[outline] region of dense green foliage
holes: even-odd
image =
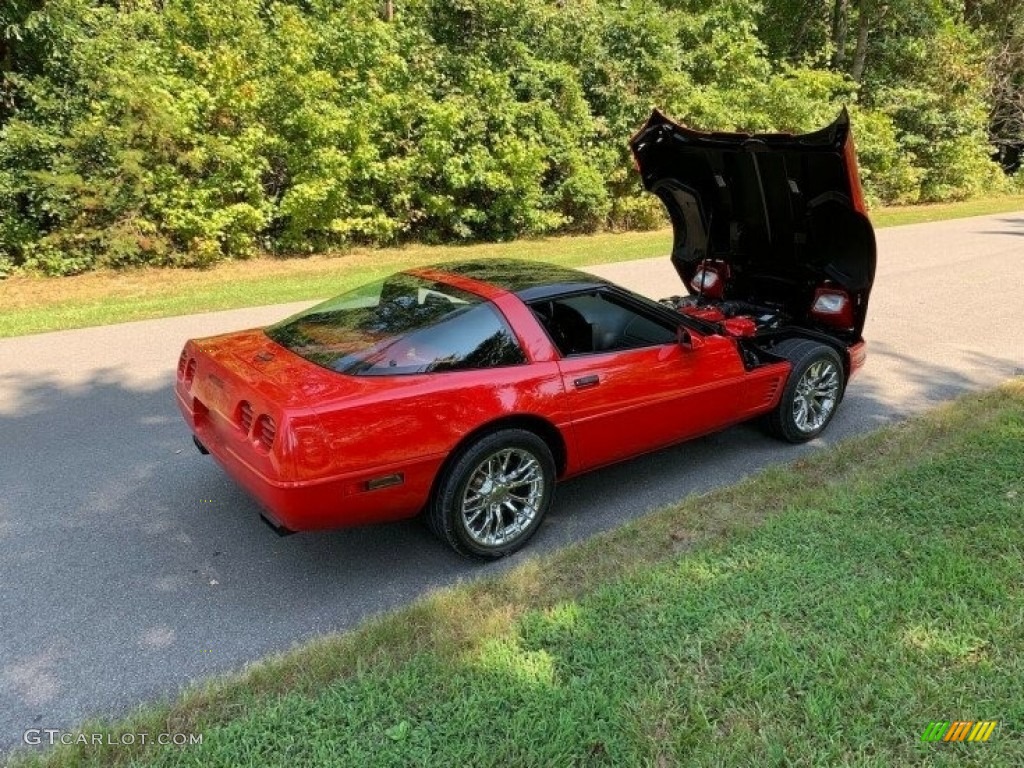
[[[987,133],[995,77],[991,65],[1004,38],[990,33],[992,8],[980,2],[972,24],[947,0],[904,0],[869,13],[842,0],[723,0],[397,0],[390,20],[376,0],[5,0],[0,18],[0,275],[20,265],[56,274],[138,263],[201,265],[261,248],[299,253],[353,243],[506,239],[526,234],[643,226],[662,220],[657,206],[641,194],[625,142],[655,104],[690,125],[722,129],[806,131],[829,122],[843,103],[855,104],[855,125],[869,197],[876,201],[956,200],[1004,184]],[[854,19],[871,17],[867,65],[851,71],[837,51],[828,21],[835,1]],[[800,35],[790,33],[794,19],[806,20]]]

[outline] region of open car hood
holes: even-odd
[[[716,261],[727,266],[729,277],[724,298],[780,306],[798,323],[807,322],[817,289],[836,286],[851,295],[855,324],[838,335],[860,337],[876,266],[876,244],[862,195],[848,113],[845,109],[831,125],[812,133],[800,135],[702,132],[681,126],[656,110],[630,142],[645,188],[660,197],[667,209],[675,231],[671,260],[691,294],[696,292],[690,283],[703,262]]]

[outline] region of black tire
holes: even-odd
[[[823,432],[834,416],[844,394],[845,374],[840,356],[832,347],[809,339],[787,339],[776,345],[771,351],[791,361],[792,369],[778,405],[766,418],[767,429],[775,436],[790,443],[802,443],[813,439]],[[810,394],[805,392],[810,387]]]
[[[504,429],[483,436],[461,449],[443,473],[426,510],[426,520],[435,534],[459,554],[485,559],[497,559],[520,549],[538,529],[553,499],[556,469],[552,453],[546,442],[535,433],[521,429]],[[497,461],[496,472],[487,473],[488,460]],[[503,475],[500,464],[503,460],[507,471]],[[479,511],[474,514],[474,504],[479,501]],[[534,503],[520,503],[527,498]],[[476,491],[477,498],[469,498]]]

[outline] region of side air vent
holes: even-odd
[[[243,399],[238,406],[238,423],[243,432],[249,435],[253,422],[253,412],[251,404]]]
[[[197,365],[195,358],[190,358],[185,368],[183,379],[186,386],[191,386],[195,376]]]
[[[769,381],[767,385],[764,400],[764,404],[770,404],[775,398],[781,383],[781,379],[774,379],[776,380]]]

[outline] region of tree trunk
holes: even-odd
[[[842,69],[845,58],[845,51],[847,32],[847,12],[848,0],[834,0],[832,19],[832,40],[834,47],[832,62],[832,67],[837,70]]]
[[[978,0],[964,0],[964,21],[973,28],[977,28],[980,17]]]
[[[858,84],[862,80],[866,65],[867,53],[867,45],[873,5],[869,0],[862,0],[859,11],[858,20],[857,39],[851,71],[851,76]]]
[[[813,0],[805,5],[806,6],[801,14],[801,23],[791,39],[787,52],[788,57],[795,60],[804,49],[804,41],[808,27],[813,19],[813,7],[817,3]]]

